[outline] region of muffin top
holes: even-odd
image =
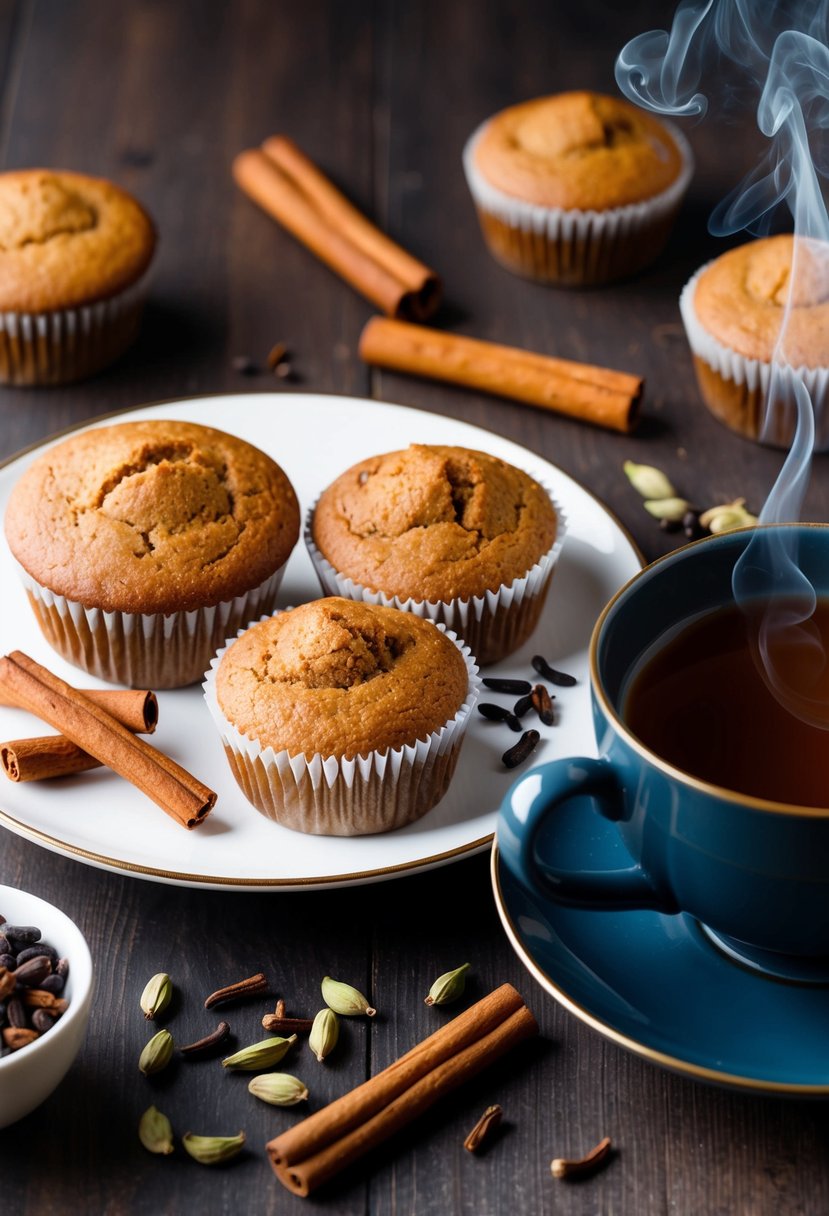
[[[790,234],[751,241],[726,252],[703,270],[695,288],[693,306],[701,325],[718,340],[747,358],[770,362],[779,338],[792,287],[792,299],[781,350],[782,357],[794,367],[824,367],[829,359],[829,245],[804,239],[798,240],[795,276],[792,284],[792,264],[795,242]]]
[[[113,296],[134,283],[149,265],[155,246],[155,235],[150,217],[130,195],[108,181],[71,172],[33,169],[0,173],[0,310],[38,313],[55,309],[74,308]]]
[[[536,205],[568,209],[603,210],[637,203],[663,193],[680,175],[684,159],[670,132],[657,118],[620,98],[582,91],[558,94],[515,105],[493,116],[486,124],[475,149],[474,163],[487,182],[507,194]]]
[[[333,597],[307,603],[253,625],[228,648],[219,665],[216,681],[217,701],[224,715],[241,732],[278,751],[347,758],[400,747],[424,739],[454,717],[467,696],[467,667],[457,646],[430,621],[394,609]]]
[[[174,612],[213,605],[254,589],[286,561],[299,533],[299,508],[293,488],[281,468],[268,456],[246,442],[218,430],[186,422],[153,420],[129,422],[77,434],[48,450],[32,464],[12,489],[4,521],[11,551],[27,572],[49,590],[90,607],[132,613]]]
[[[313,515],[312,537],[319,550],[337,571],[371,590],[406,599],[441,601],[478,596],[524,575],[553,546],[557,529],[557,514],[546,491],[529,475],[494,456],[461,447],[414,445],[405,450],[372,457],[350,468],[322,493]]]

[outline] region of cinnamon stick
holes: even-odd
[[[62,735],[47,736],[21,739],[0,744],[0,763],[7,777],[16,782],[36,781],[72,775],[101,766],[101,762]],[[85,695],[108,712],[132,732],[150,734],[155,731],[158,721],[158,703],[154,693],[146,690],[86,690]],[[14,705],[6,691],[0,688],[0,705],[7,706]]]
[[[425,1112],[440,1098],[489,1065],[521,1041],[538,1033],[535,1020],[512,985],[505,984],[444,1026],[382,1072],[270,1141],[266,1147],[277,1178],[294,1194],[305,1196]]]
[[[243,191],[353,287],[389,315],[424,320],[435,312],[442,297],[439,277],[384,234],[359,211],[291,140],[283,136],[272,136],[260,148],[243,151],[233,160],[233,178]]]
[[[636,424],[644,383],[641,377],[592,365],[584,364],[376,316],[364,326],[358,350],[365,363],[478,389],[625,433]]]
[[[154,801],[174,819],[187,828],[198,827],[215,804],[216,794],[164,754],[133,734],[102,707],[21,652],[15,651],[0,659],[0,689],[4,696],[14,698],[14,703],[26,708],[58,730],[85,751],[129,781]]]

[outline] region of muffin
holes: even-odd
[[[443,623],[466,641],[479,663],[492,663],[515,651],[531,633],[539,619],[563,536],[563,521],[546,490],[528,474],[498,458],[461,447],[413,445],[406,450],[373,457],[352,466],[326,489],[309,515],[305,539],[324,592],[397,607]]]
[[[267,455],[245,442],[218,430],[186,422],[154,420],[129,422],[76,434],[39,456],[12,489],[5,517],[7,541],[22,570],[29,600],[47,641],[67,660],[106,680],[140,687],[175,688],[200,679],[217,647],[235,630],[273,608],[284,567],[299,533],[299,507],[286,473]]]
[[[734,431],[765,443],[787,447],[793,439],[796,417],[795,385],[802,383],[808,391],[814,408],[817,449],[829,448],[829,418],[827,412],[829,333],[829,245],[804,239],[797,242],[798,263],[792,293],[792,264],[796,239],[789,234],[750,241],[723,254],[696,273],[681,293],[680,307],[694,362],[700,393],[710,411]],[[780,341],[775,401],[767,404],[773,358]],[[781,341],[784,317],[787,325]]]
[[[448,787],[477,692],[476,668],[467,649],[440,626],[399,610],[333,597],[308,603],[262,620],[245,631],[217,655],[205,682],[206,701],[221,734],[232,771],[245,796],[266,818],[307,833],[347,836],[393,830],[422,816],[438,802]]]
[[[52,385],[78,380],[94,374],[120,356],[137,334],[155,242],[153,224],[136,199],[108,181],[71,172],[31,169],[0,173],[0,383],[19,385]]]
[[[682,135],[652,115],[619,98],[579,90],[545,97],[510,107],[486,121],[471,135],[463,154],[464,167],[486,243],[493,256],[508,269],[526,277],[562,286],[594,286],[632,275],[654,260],[663,249],[692,173],[691,151]]]

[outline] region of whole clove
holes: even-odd
[[[227,986],[216,991],[207,997],[204,1002],[204,1009],[210,1009],[235,1000],[257,995],[267,991],[268,983],[263,972],[256,974],[238,982]]]
[[[510,712],[506,707],[491,703],[478,703],[477,710],[485,718],[489,720],[501,722],[505,721],[510,716]]]
[[[517,743],[502,755],[502,762],[506,768],[511,769],[521,764],[532,754],[540,739],[540,733],[533,728],[525,732]]]
[[[523,680],[492,677],[484,677],[481,682],[490,690],[496,692],[515,695],[528,694],[531,690],[531,685],[529,681]]]
[[[551,1172],[554,1177],[561,1179],[580,1177],[590,1174],[600,1167],[608,1158],[611,1147],[611,1141],[610,1137],[604,1137],[585,1157],[578,1159],[555,1158],[551,1163]]]
[[[555,719],[554,715],[553,700],[547,688],[543,684],[538,684],[534,686],[531,696],[533,707],[542,723],[549,726],[554,725]]]
[[[533,668],[543,677],[557,686],[564,687],[570,687],[577,684],[576,678],[571,675],[560,671],[552,667],[542,655],[534,655],[531,661]]]
[[[230,1032],[230,1025],[224,1021],[220,1021],[215,1031],[199,1040],[178,1049],[181,1055],[190,1060],[207,1058],[221,1051],[229,1038]]]
[[[513,707],[513,713],[516,718],[521,719],[532,707],[532,692],[530,691],[521,697],[515,703]]]
[[[491,1140],[502,1121],[503,1111],[500,1105],[495,1104],[488,1107],[464,1140],[464,1148],[471,1153],[475,1153],[485,1147]]]

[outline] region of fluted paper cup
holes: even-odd
[[[248,801],[267,818],[283,826],[310,834],[342,836],[362,835],[393,830],[422,817],[444,796],[451,779],[480,687],[477,665],[468,647],[440,624],[436,625],[460,650],[467,669],[468,683],[466,697],[454,716],[426,738],[400,748],[377,751],[351,759],[280,751],[240,732],[221,712],[216,693],[216,673],[223,656],[236,639],[229,639],[212,661],[203,685],[206,704],[220,735],[233,775]]]
[[[160,689],[182,687],[201,680],[213,654],[231,632],[274,610],[284,570],[284,564],[257,587],[228,601],[190,611],[150,614],[132,614],[89,607],[51,592],[18,566],[31,606],[46,640],[66,660],[101,679],[132,687]]]
[[[409,612],[441,624],[464,640],[481,666],[494,663],[514,652],[526,641],[538,623],[566,534],[566,515],[539,478],[532,475],[548,494],[558,517],[555,544],[523,575],[479,596],[445,601],[415,600],[372,590],[342,574],[324,557],[313,540],[312,525],[316,503],[309,509],[304,530],[304,540],[324,594],[334,595]]]
[[[829,368],[780,365],[775,378],[776,397],[770,408],[768,399],[773,362],[746,357],[722,343],[703,327],[697,316],[694,304],[697,283],[710,262],[693,275],[680,295],[680,311],[693,358],[700,394],[711,413],[731,429],[760,443],[788,448],[793,440],[797,415],[795,385],[800,382],[806,387],[813,405],[815,424],[815,451],[829,450]]]
[[[110,298],[77,308],[35,313],[0,311],[0,383],[21,386],[45,386],[73,382],[89,377],[117,359],[136,339],[150,279],[148,270],[137,282]]]
[[[663,250],[693,173],[693,156],[688,142],[677,128],[665,122],[682,156],[683,165],[677,178],[666,190],[646,201],[601,211],[547,207],[527,202],[505,193],[488,182],[475,163],[475,151],[486,126],[486,121],[469,138],[463,152],[463,167],[489,252],[509,270],[530,278],[562,286],[596,286],[633,275],[654,260]]]

